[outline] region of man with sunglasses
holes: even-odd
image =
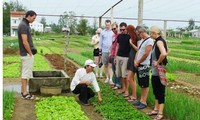
[[[107,20],[105,21],[106,29],[101,32],[100,39],[100,49],[99,49],[102,53],[102,58],[101,56],[102,62],[104,66],[106,77],[105,83],[113,84],[112,78],[113,74],[112,70],[111,65],[108,61],[109,61],[110,48],[112,44],[112,37],[114,33],[113,32],[111,29],[111,21],[109,20]]]
[[[141,39],[142,37],[141,43],[140,41],[138,50],[139,49],[136,54],[134,62],[134,65],[137,69],[137,73],[138,83],[141,88],[141,97],[140,101],[135,101],[133,104],[137,106],[138,109],[142,109],[148,106],[146,102],[148,94],[149,88],[149,74],[150,66],[151,50],[154,43],[153,39],[148,35],[146,29],[142,26],[137,26],[136,29],[136,35],[138,35]]]
[[[120,93],[122,93],[124,97],[127,97],[128,95],[128,81],[126,79],[128,74],[127,67],[128,60],[131,47],[130,46],[130,42],[129,44],[130,37],[127,33],[126,29],[127,25],[127,24],[123,22],[121,23],[120,24],[120,32],[122,32],[118,35],[117,40],[116,55],[115,54],[116,64],[116,73],[117,77],[121,78],[122,88],[120,91]]]

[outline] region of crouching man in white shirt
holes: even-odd
[[[89,105],[88,102],[88,101],[92,96],[93,98],[95,94],[89,86],[90,86],[91,83],[92,85],[97,93],[98,93],[98,102],[101,102],[102,100],[100,92],[100,89],[98,84],[94,73],[93,72],[94,67],[98,66],[95,64],[94,64],[93,60],[89,60],[91,59],[85,61],[85,65],[84,68],[81,68],[76,71],[75,76],[74,76],[70,85],[70,87],[71,91],[75,94],[79,94],[78,99],[79,97],[80,102],[85,105]]]

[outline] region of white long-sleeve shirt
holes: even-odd
[[[99,92],[100,90],[99,86],[96,79],[95,74],[93,72],[87,73],[85,68],[81,68],[77,70],[74,77],[73,78],[71,83],[70,86],[71,91],[73,91],[78,84],[82,81],[91,81],[91,83],[93,86],[96,92]]]
[[[91,44],[93,45],[95,49],[99,48],[100,35],[99,37],[98,33],[96,36],[95,34],[92,38]]]

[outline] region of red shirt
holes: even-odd
[[[112,37],[112,41],[111,50],[111,55],[115,55],[116,51],[117,41],[116,37],[117,39],[118,34],[114,34]]]

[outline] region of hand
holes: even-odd
[[[100,103],[102,102],[102,98],[100,96],[98,99],[99,104]]]
[[[157,67],[158,63],[157,61],[153,61],[153,66],[156,67]]]
[[[91,81],[85,81],[85,84],[89,86],[91,83]]]
[[[116,64],[116,57],[114,57],[114,64]]]
[[[134,62],[134,66],[137,68],[139,65],[139,63],[138,62]]]

